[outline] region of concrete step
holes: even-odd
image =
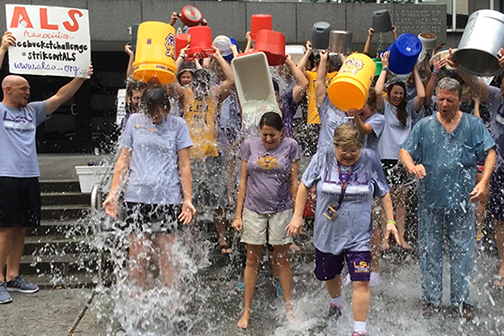
[[[41,193],[66,192],[80,192],[80,186],[78,180],[43,180],[39,182],[40,184]]]
[[[96,253],[89,253],[86,254],[45,255],[38,256],[28,255],[24,255],[21,260],[20,269],[20,273],[28,275],[43,274],[49,276],[57,275],[58,276],[66,276],[72,274],[97,273],[97,266],[100,256]]]
[[[78,234],[83,232],[83,224],[76,220],[65,220],[67,221],[59,220],[42,220],[39,227],[27,228],[27,236],[34,236],[57,235],[64,235],[68,232],[72,232]]]
[[[62,277],[56,277],[48,275],[35,275],[33,274],[23,275],[24,278],[32,283],[36,284],[41,290],[45,290],[75,288],[93,288],[98,282],[98,278],[95,274],[80,273],[82,274],[74,274]]]
[[[90,195],[78,192],[52,192],[48,193],[41,193],[42,206],[49,205],[58,205],[62,206],[67,205],[85,205],[89,206],[90,202]]]
[[[81,218],[90,212],[90,205],[67,205],[63,206],[55,205],[46,205],[42,207],[42,215],[41,220],[62,220],[79,219]]]
[[[31,255],[35,253],[38,256],[61,255],[76,253],[79,254],[86,253],[84,254],[90,253],[91,250],[89,244],[82,238],[75,237],[67,238],[64,236],[47,235],[43,236],[32,236],[26,237],[23,253],[25,255]]]

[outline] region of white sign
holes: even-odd
[[[91,60],[91,55],[88,10],[58,7],[23,5],[14,5],[6,4],[6,16],[7,30],[13,33],[16,39],[16,45],[9,47],[9,72],[15,74],[45,75],[54,76],[77,77],[89,78],[87,73]]]
[[[126,115],[126,89],[119,89],[117,95],[117,107],[116,124],[121,127],[121,123],[123,119]]]

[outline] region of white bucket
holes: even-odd
[[[117,98],[116,102],[117,106],[116,123],[116,125],[120,126],[123,119],[126,115],[126,89],[119,89],[117,94]]]
[[[75,166],[76,172],[78,176],[81,190],[82,193],[90,193],[94,185],[100,183],[107,172],[108,172],[112,169],[108,166]]]
[[[304,46],[300,45],[286,45],[285,48],[285,54],[287,55],[291,55],[293,62],[297,65],[300,61],[304,55],[305,51],[305,50]]]

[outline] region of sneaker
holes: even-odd
[[[422,304],[422,314],[423,318],[427,319],[432,318],[432,317],[440,312],[440,310],[439,306],[436,306],[435,304],[427,302]]]
[[[264,276],[260,274],[256,282],[256,289],[263,287],[266,283],[266,280]],[[243,292],[244,290],[244,283],[245,282],[241,281],[235,285],[234,289],[238,292]]]
[[[330,303],[330,306],[328,316],[329,319],[338,320],[342,315],[342,307],[339,307],[335,305],[332,303]]]
[[[7,282],[6,286],[8,291],[15,291],[27,294],[31,294],[36,292],[39,291],[39,287],[31,283],[19,275],[18,276],[11,280],[12,281]]]
[[[2,281],[0,281],[0,304],[6,304],[12,302],[12,298],[8,292],[6,287],[6,283]]]
[[[364,331],[358,332],[354,331],[352,335],[353,336],[367,336],[371,335],[366,331]]]
[[[276,293],[277,297],[282,299],[284,298],[283,291],[280,281],[279,277],[276,277],[274,281],[274,285],[276,289]]]

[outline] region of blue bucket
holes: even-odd
[[[400,35],[397,39],[386,51],[390,51],[389,62],[389,69],[393,72],[397,74],[407,74],[411,72],[414,68],[417,62],[418,57],[422,49],[422,44],[418,37],[412,34],[407,33]]]

